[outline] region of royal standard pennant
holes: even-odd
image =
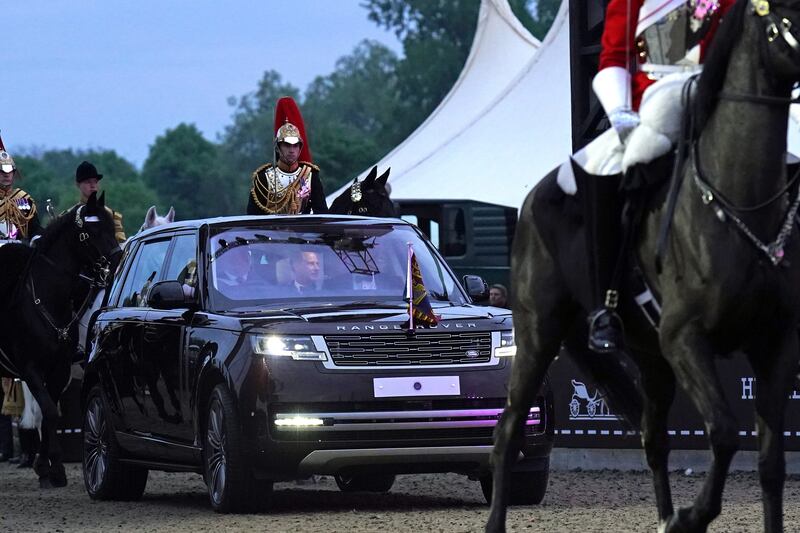
[[[424,285],[420,268],[411,244],[409,242],[408,249],[407,292],[409,296],[409,329],[414,330],[416,321],[429,326],[438,324],[439,318],[434,314],[428,293]]]

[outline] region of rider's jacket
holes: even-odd
[[[8,191],[0,189],[0,240],[6,241],[11,240],[28,240],[41,233],[41,227],[38,220],[36,204],[29,194],[21,189],[12,187]]]
[[[327,204],[319,175],[319,167],[309,162],[300,161],[297,169],[292,172],[286,172],[270,163],[261,166],[252,173],[252,183],[247,210],[247,214],[253,215],[276,214],[309,214],[312,210],[316,214],[328,212]]]
[[[633,95],[633,108],[638,109],[642,94],[647,87],[662,77],[673,72],[696,68],[702,61],[719,23],[721,17],[736,0],[610,0],[607,7],[599,65],[600,70],[610,67],[629,69],[632,75]]]

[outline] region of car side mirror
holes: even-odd
[[[474,301],[487,300],[489,295],[489,289],[487,284],[480,276],[472,275],[466,275],[462,278],[463,286],[470,297]]]
[[[157,309],[175,309],[188,307],[189,303],[184,295],[183,286],[181,283],[175,280],[166,280],[155,283],[149,291],[147,300],[148,306]]]

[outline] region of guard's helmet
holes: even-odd
[[[302,147],[303,142],[304,142],[300,131],[297,126],[287,121],[277,129],[275,141],[277,143],[284,142],[290,144],[295,144],[300,143]]]
[[[274,130],[275,134],[274,141],[275,149],[279,142],[286,142],[290,144],[295,144],[300,143],[301,149],[299,159],[303,161],[313,162],[305,130],[304,122],[299,109],[295,101],[290,97],[282,97],[277,102],[275,111]]]
[[[11,173],[16,169],[16,165],[12,157],[4,150],[0,150],[0,170],[5,173]]]

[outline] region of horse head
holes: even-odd
[[[77,254],[77,262],[81,265],[82,269],[90,271],[93,285],[106,286],[111,267],[116,260],[121,251],[116,239],[113,215],[105,206],[104,192],[98,196],[93,192],[86,204],[79,205],[64,215],[70,218],[64,230],[68,233],[66,241]]]
[[[155,204],[148,209],[144,222],[140,228],[141,231],[173,222],[175,217],[175,212],[173,207],[171,206],[168,212],[165,216],[158,216]]]
[[[766,68],[777,78],[792,84],[800,80],[800,25],[800,0],[750,0],[752,14],[758,18],[764,38],[761,39],[761,51]]]
[[[331,213],[366,216],[391,217],[397,216],[397,211],[389,196],[389,186],[387,182],[391,169],[387,169],[381,176],[377,177],[377,166],[374,166],[365,179],[359,182],[356,176],[351,186],[335,199],[331,207]]]

